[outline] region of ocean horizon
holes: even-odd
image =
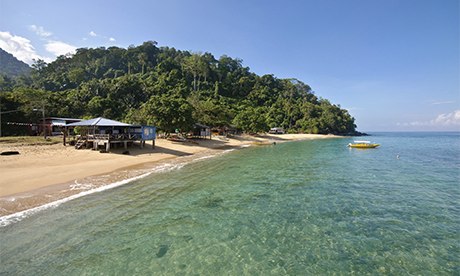
[[[381,144],[379,148],[363,150],[347,148],[347,144],[358,138],[352,137],[332,139],[299,141],[259,147],[255,146],[197,158],[177,159],[134,178],[115,183],[111,186],[29,212],[9,217],[0,228],[0,275],[116,274],[141,275],[156,273],[163,275],[191,274],[214,275],[266,275],[367,274],[398,274],[456,275],[460,273],[458,231],[460,223],[460,132],[370,132],[366,139]]]

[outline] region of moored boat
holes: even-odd
[[[371,141],[354,141],[353,143],[349,143],[348,146],[348,147],[355,148],[360,148],[364,149],[369,148],[375,148],[381,145],[374,143],[369,142]]]

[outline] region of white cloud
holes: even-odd
[[[45,45],[45,49],[56,56],[65,55],[71,53],[69,54],[74,54],[77,48],[77,47],[74,46],[60,41],[55,41],[49,40]]]
[[[346,110],[349,111],[349,112],[358,110],[362,110],[362,108],[358,107],[341,107],[341,108]]]
[[[0,32],[0,47],[7,52],[10,53],[18,59],[30,65],[34,63],[33,60],[36,59],[44,59],[45,61],[49,61],[49,59],[44,58],[40,56],[36,53],[35,48],[32,46],[31,41],[26,38],[14,35],[8,32]]]
[[[51,32],[47,31],[46,32],[42,26],[32,25],[31,25],[30,24],[29,29],[34,32],[38,35],[45,38],[49,37],[53,34]]]
[[[437,117],[431,120],[427,121],[417,121],[406,123],[397,123],[398,126],[409,127],[448,127],[446,128],[460,126],[460,110],[455,110],[454,112],[448,113],[439,114]]]
[[[97,34],[96,32],[92,31],[91,31],[88,33],[90,37],[97,38],[107,39],[110,42],[115,42],[116,40],[115,38],[106,36],[105,35]],[[85,41],[88,39],[86,38],[82,39]]]
[[[455,101],[436,101],[438,102],[433,102],[430,104],[434,105],[438,105],[451,104],[455,103]]]
[[[76,47],[67,43],[50,39],[50,36],[52,36],[52,33],[44,30],[43,26],[31,25],[30,24],[29,29],[33,31],[38,35],[43,38],[46,42],[44,46],[46,50],[47,51],[55,56],[65,55],[70,53],[71,54],[75,53]],[[91,32],[90,35],[95,34],[93,35],[97,35],[93,32]]]
[[[53,61],[55,57],[45,57],[37,54],[36,50],[29,39],[19,36],[14,35],[9,32],[0,32],[0,48],[11,54],[18,59],[30,65],[34,64],[34,60],[41,59],[48,63]],[[43,38],[44,38],[44,47],[46,51],[52,54],[56,57],[62,55],[70,54],[74,54],[77,48],[77,47],[61,41],[54,40],[48,39],[53,33],[45,31],[42,27],[34,25],[30,25],[29,28]]]
[[[435,119],[430,121],[430,124],[434,125],[449,126],[460,126],[460,110],[457,110],[451,113],[442,114],[438,115]]]

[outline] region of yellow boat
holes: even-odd
[[[355,148],[367,149],[368,148],[375,148],[379,146],[379,144],[372,143],[369,141],[354,141],[354,143],[350,143],[349,142],[348,147]]]

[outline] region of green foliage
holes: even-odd
[[[193,126],[194,122],[192,115],[192,107],[185,98],[182,97],[180,91],[173,91],[171,95],[165,94],[152,96],[141,108],[140,113],[145,118],[141,122],[151,125],[155,125],[161,130],[167,133],[171,133],[178,129],[182,132],[190,131]]]
[[[198,91],[190,94],[188,100],[191,105],[193,109],[193,118],[198,122],[207,125],[214,126],[218,127],[229,126],[233,117],[229,105],[224,98],[209,91]]]
[[[14,56],[0,48],[0,75],[3,75],[12,78],[20,76],[29,75],[31,70],[31,68],[25,63],[15,58]]]
[[[242,108],[242,110],[234,117],[233,123],[239,128],[246,132],[251,133],[265,132],[269,130],[268,128],[266,115],[267,111],[267,108],[263,106],[255,107],[247,106]]]
[[[4,77],[0,78],[0,89],[8,92],[8,101],[4,100],[2,106],[6,105],[22,110],[17,119],[33,121],[41,117],[32,109],[45,107],[47,116],[83,118],[101,116],[138,124],[151,124],[168,133],[177,130],[186,131],[192,128],[195,122],[215,127],[229,126],[233,125],[246,132],[263,132],[272,127],[284,127],[288,132],[352,134],[356,127],[353,119],[346,111],[324,99],[318,99],[307,84],[295,79],[279,79],[272,75],[258,76],[242,65],[242,60],[223,56],[217,59],[210,53],[193,53],[166,47],[157,48],[156,42],[148,41],[137,47],[131,46],[127,49],[117,47],[88,49],[84,48],[78,49],[73,56],[61,56],[49,65],[39,59],[33,66],[31,78],[15,79]]]

